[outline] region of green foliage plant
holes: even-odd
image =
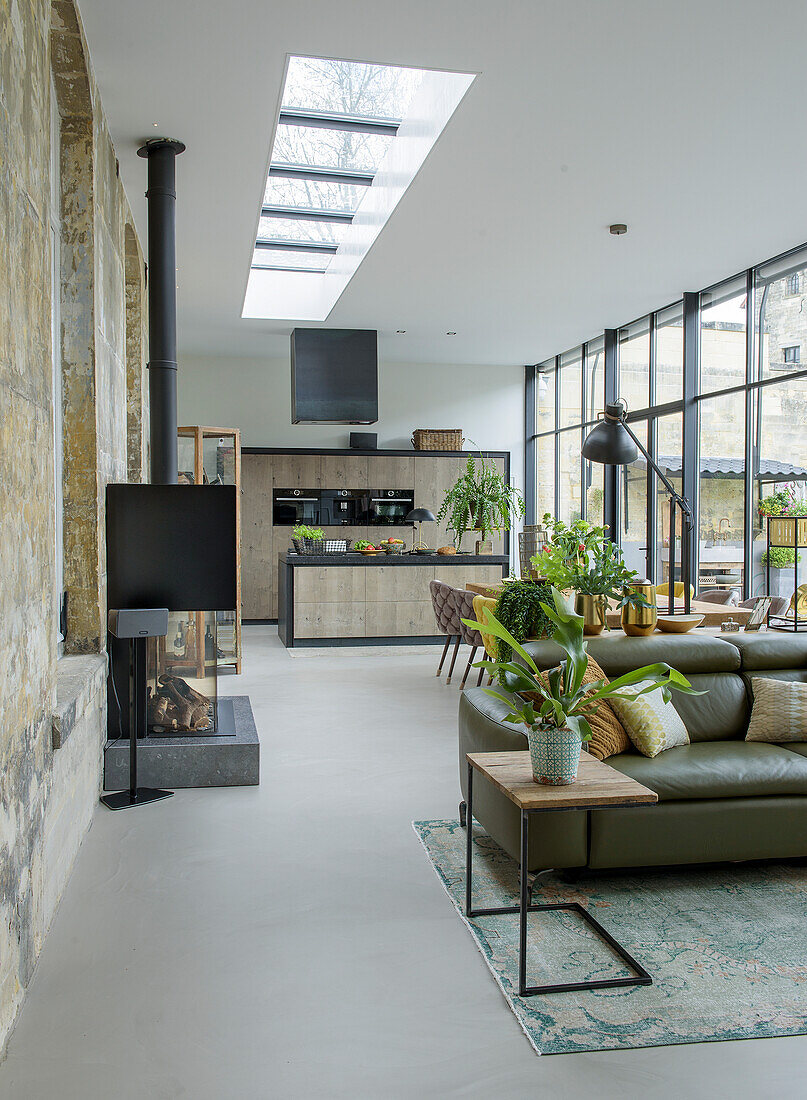
[[[553,606],[545,604],[544,611],[553,625],[552,637],[566,655],[556,668],[542,674],[530,655],[487,608],[482,612],[483,624],[473,620],[462,620],[470,627],[493,635],[506,643],[522,662],[484,660],[474,666],[487,669],[499,684],[515,694],[507,695],[492,688],[485,689],[488,694],[504,702],[509,709],[505,721],[535,730],[546,726],[573,730],[584,742],[591,738],[591,729],[585,714],[602,701],[614,698],[631,698],[660,689],[665,702],[670,702],[672,690],[693,695],[704,694],[693,689],[685,676],[665,663],[658,662],[627,673],[607,683],[602,678],[590,684],[582,683],[587,667],[587,646],[584,640],[583,618],[577,615],[570,600],[553,587]],[[642,681],[650,681],[637,693],[623,695],[621,691]],[[527,693],[538,698],[537,703],[522,697]]]
[[[506,582],[503,586],[496,603],[495,614],[498,621],[520,642],[533,638],[550,635],[553,625],[543,608],[543,604],[551,600],[552,596],[551,587],[545,583],[523,579]],[[497,638],[497,649],[500,661],[510,660],[512,650],[505,641]]]
[[[546,513],[542,522],[552,533],[551,538],[540,553],[531,559],[531,565],[555,587],[561,590],[572,590],[584,594],[604,597],[618,601],[623,600],[626,592],[638,579],[638,574],[627,567],[620,548],[607,537],[607,527],[594,525],[582,519],[568,525]]]
[[[772,568],[784,568],[795,565],[796,556],[793,548],[774,546],[763,552],[761,559],[761,564],[764,568],[769,562]]]
[[[293,529],[292,534],[293,538],[299,539],[322,540],[325,538],[324,531],[320,528],[316,528],[302,524],[298,524]]]
[[[454,544],[459,550],[464,533],[468,531],[479,531],[483,542],[492,532],[510,529],[513,515],[521,519],[525,512],[524,500],[520,492],[513,486],[509,485],[492,460],[487,460],[480,454],[478,459],[468,456],[465,470],[456,483],[446,493],[437,515],[438,524],[447,519],[447,527],[454,531]]]

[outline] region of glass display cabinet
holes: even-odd
[[[197,485],[236,485],[236,526],[238,542],[236,556],[236,583],[237,605],[231,612],[218,612],[214,614],[217,659],[219,666],[232,666],[238,674],[241,670],[241,535],[240,507],[241,485],[241,458],[240,433],[239,429],[202,426],[183,426],[178,428],[178,480],[180,484]],[[205,622],[205,612],[195,612],[195,635],[204,637],[210,624]]]

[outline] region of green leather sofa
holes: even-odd
[[[656,791],[660,801],[653,806],[584,812],[540,814],[531,828],[529,870],[653,866],[771,858],[807,857],[807,743],[771,744],[744,741],[751,707],[751,676],[807,681],[807,635],[772,632],[728,634],[655,635],[634,639],[616,631],[589,641],[589,651],[611,678],[654,661],[665,661],[688,676],[694,687],[709,693],[698,697],[673,693],[673,702],[688,730],[691,745],[667,750],[652,760],[632,751],[609,758],[606,763]],[[460,781],[464,800],[467,795],[465,753],[527,749],[526,737],[517,726],[505,722],[506,706],[477,687],[461,696],[459,716]],[[474,784],[474,818],[513,858],[518,858],[520,821],[517,809],[481,776]],[[563,654],[552,641],[538,641],[525,646],[541,669],[555,666]]]

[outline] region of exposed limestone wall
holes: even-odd
[[[125,228],[131,219],[73,5],[65,0],[0,0],[0,564],[0,926],[0,1050],[23,996],[50,921],[97,800],[100,785],[102,732],[106,725],[104,692],[96,685],[62,748],[53,750],[53,715],[60,672],[56,658],[55,519],[51,312],[50,81],[53,68],[60,116],[61,215],[61,347],[64,430],[64,571],[69,600],[66,652],[98,653],[105,643],[103,491],[108,480],[127,480],[127,418]]]

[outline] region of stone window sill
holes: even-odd
[[[61,748],[67,741],[73,729],[84,713],[88,705],[104,687],[107,673],[107,657],[100,654],[74,656],[63,656],[58,659],[56,669],[56,704],[52,718],[52,746],[54,750]]]

